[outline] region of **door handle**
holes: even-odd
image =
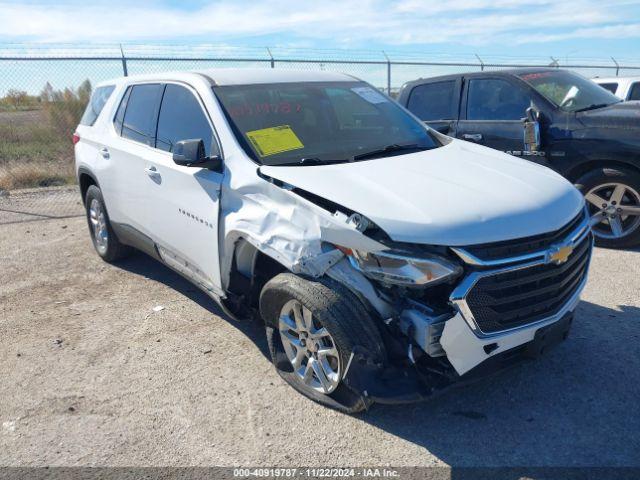
[[[470,140],[476,142],[478,142],[482,140],[483,138],[482,134],[463,134],[463,138],[466,140]]]
[[[145,171],[149,177],[158,177],[161,175],[160,174],[155,166],[150,166],[145,168]]]
[[[100,150],[100,154],[104,159],[108,159],[110,158],[110,154],[108,148],[104,147]]]

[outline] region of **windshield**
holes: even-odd
[[[520,78],[529,84],[561,109],[570,112],[576,112],[599,108],[620,102],[617,97],[594,82],[570,71],[558,70],[521,74]]]
[[[260,163],[267,165],[300,164],[318,164],[387,156],[434,148],[440,146],[420,122],[404,111],[399,105],[364,82],[307,82],[226,86],[213,87],[215,92],[240,142],[251,156]]]

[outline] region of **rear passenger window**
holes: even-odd
[[[615,94],[618,87],[618,84],[616,83],[599,83],[599,85],[612,93]]]
[[[144,84],[131,87],[124,115],[121,134],[123,137],[153,146],[155,142],[155,116],[157,112],[157,106],[162,89],[161,84]]]
[[[213,134],[210,125],[200,104],[194,95],[187,89],[179,85],[167,84],[163,97],[159,115],[157,130],[156,148],[172,152],[177,141],[192,139],[201,139],[204,141],[206,156],[210,155],[212,150]]]
[[[92,126],[95,122],[104,107],[104,106],[111,95],[115,87],[111,85],[109,86],[105,86],[99,87],[94,91],[82,117],[80,121],[80,125]]]
[[[635,82],[637,83],[632,84],[627,100],[640,100],[640,82]]]
[[[450,120],[454,119],[454,105],[455,81],[447,81],[435,83],[420,85],[416,87],[411,91],[408,103],[407,108],[419,118],[424,121],[437,120]]]
[[[467,108],[467,120],[521,120],[526,114],[526,109],[531,106],[531,100],[521,89],[502,79],[473,79],[469,81]]]

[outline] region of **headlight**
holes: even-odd
[[[415,258],[399,252],[379,252],[373,253],[340,248],[347,255],[352,265],[368,277],[387,283],[405,286],[416,286],[431,285],[443,282],[462,273],[462,268],[456,264],[436,255],[425,254]]]

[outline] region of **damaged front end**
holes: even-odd
[[[419,402],[451,387],[532,358],[566,337],[585,280],[591,251],[591,237],[584,212],[558,232],[551,232],[546,247],[525,258],[502,258],[484,262],[463,249],[398,242],[366,216],[258,171],[258,182],[244,186],[238,183],[222,193],[222,223],[225,229],[221,240],[225,252],[236,252],[221,257],[223,271],[234,272],[234,263],[239,263],[251,277],[252,262],[250,255],[238,255],[238,243],[252,246],[246,249],[274,259],[284,270],[311,279],[328,278],[345,287],[361,302],[375,321],[386,351],[386,360],[356,344],[341,377],[349,393],[326,395],[311,393],[315,400],[346,411],[353,411],[356,404]],[[505,306],[505,319],[515,315],[516,328],[503,328],[500,324],[491,331],[481,332],[467,302],[467,297],[473,297],[473,307],[479,314],[496,303]],[[539,312],[526,312],[514,303],[531,301],[537,306],[550,291],[541,287],[545,280],[559,284],[553,303]],[[570,245],[574,254],[562,265],[550,261],[550,252],[560,243]],[[504,251],[531,248],[526,238],[513,245],[509,241],[491,244],[489,250],[502,243],[509,243]],[[223,276],[227,293],[233,291],[230,275]],[[523,312],[522,320],[516,320],[520,310]],[[257,293],[265,283],[258,282]]]
[[[372,365],[364,351],[354,358],[352,369],[343,380],[365,396],[370,402],[393,403],[423,400],[454,385],[464,384],[539,356],[567,338],[582,289],[586,283],[593,242],[587,213],[583,211],[561,229],[535,238],[538,250],[517,255],[497,256],[503,252],[518,252],[531,247],[531,238],[509,241],[467,249],[460,248],[446,249],[418,247],[414,254],[423,259],[437,259],[438,266],[447,265],[448,274],[421,285],[400,285],[396,278],[386,282],[377,270],[372,276],[350,257],[351,265],[371,279],[377,293],[392,305],[394,314],[380,321],[389,360],[388,366]],[[478,252],[483,258],[476,257],[470,252]],[[490,252],[493,256],[491,260],[486,259]]]

